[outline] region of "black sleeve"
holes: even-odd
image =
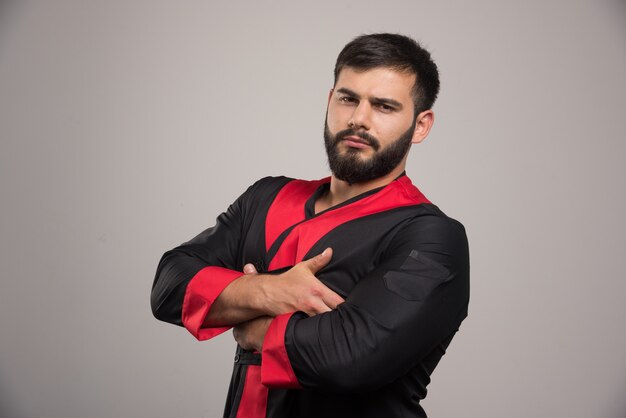
[[[463,225],[447,217],[430,215],[416,218],[396,235],[377,268],[360,280],[344,302],[333,311],[311,317],[296,313],[289,321],[285,334],[285,347],[293,370],[302,387],[351,392],[373,390],[389,383],[404,375],[439,344],[455,332],[466,315],[469,298],[469,259],[467,239]]]
[[[237,260],[245,212],[261,180],[252,186],[243,194],[223,213],[217,217],[215,226],[207,229],[189,241],[165,253],[160,260],[152,287],[151,298],[152,312],[157,319],[182,326],[182,308],[186,290],[189,283],[199,271],[209,266],[219,267],[230,270],[239,271],[243,267],[238,265]],[[227,273],[219,271],[215,274]]]

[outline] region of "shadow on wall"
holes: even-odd
[[[6,381],[6,375],[0,367],[0,417],[25,417],[26,415],[20,412],[15,404],[15,398],[11,394],[11,387],[10,383]],[[3,50],[2,45],[2,40],[7,38],[4,35],[3,31],[8,30],[8,24],[15,15],[15,11],[19,0],[0,0],[0,65],[2,62],[2,54]]]
[[[15,14],[16,7],[18,3],[18,0],[0,0],[0,54],[2,53],[1,44],[2,39],[6,39],[3,35],[3,29],[7,30],[8,23]]]
[[[623,382],[621,390],[616,390],[615,392],[618,398],[615,403],[616,404],[616,408],[613,412],[611,416],[613,418],[622,418],[626,417],[626,398],[620,395],[625,391],[622,389],[626,389],[626,377]]]
[[[616,5],[620,13],[622,13],[623,17],[626,17],[626,0],[613,0],[613,2],[612,3]]]
[[[17,0],[0,0],[0,24],[6,21],[12,9],[18,2]]]
[[[10,385],[5,381],[0,382],[0,417],[13,417],[17,418],[26,417],[23,411],[19,411],[19,409],[16,404],[15,398],[11,396],[10,389]],[[0,369],[0,375],[3,373]]]

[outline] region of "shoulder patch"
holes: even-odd
[[[444,266],[426,257],[416,250],[412,250],[407,258],[400,267],[399,270],[392,270],[387,272],[384,276],[384,282],[387,289],[407,300],[414,301],[419,301],[424,299],[439,285],[451,279],[450,271]]]

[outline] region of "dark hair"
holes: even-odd
[[[336,85],[340,71],[345,67],[363,71],[379,67],[386,67],[416,75],[416,81],[412,91],[416,115],[425,110],[432,108],[438,94],[440,85],[437,67],[431,57],[430,53],[414,40],[404,35],[384,33],[378,34],[362,35],[349,42],[338,55],[334,71],[334,81]]]

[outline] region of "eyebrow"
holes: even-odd
[[[393,99],[387,98],[372,97],[369,101],[375,104],[383,104],[391,106],[396,108],[399,110],[403,108],[403,105],[399,102]],[[339,94],[340,93],[348,95],[357,99],[362,99],[356,92],[344,87],[340,88],[336,90]]]

